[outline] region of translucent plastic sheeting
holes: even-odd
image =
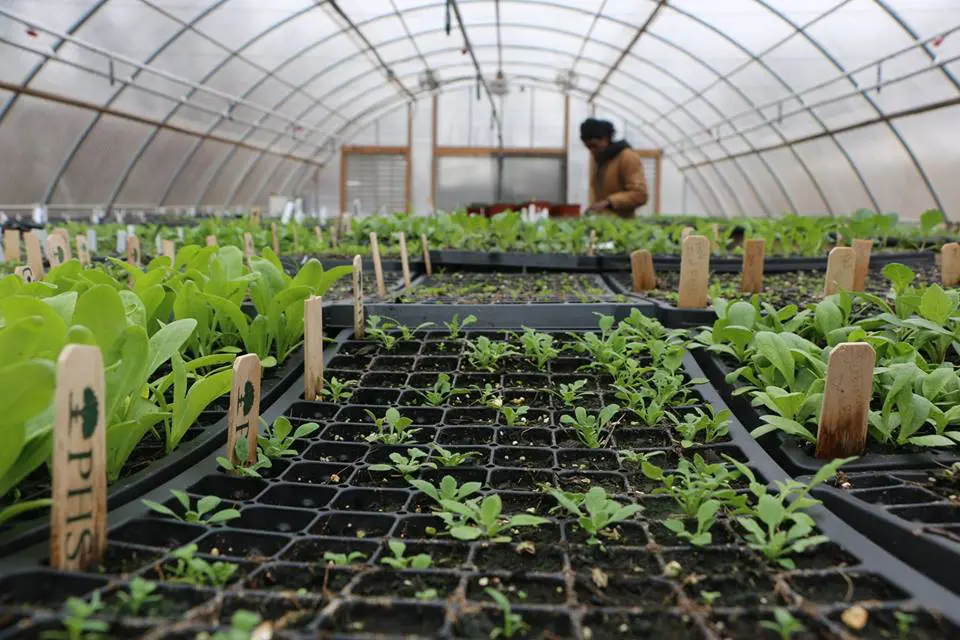
[[[403,144],[407,102],[428,110],[431,96],[424,72],[431,69],[442,84],[441,108],[441,134],[461,144],[558,147],[562,144],[562,89],[597,112],[612,112],[632,140],[665,150],[663,209],[675,212],[695,200],[712,214],[820,213],[878,206],[917,216],[919,207],[939,206],[960,216],[956,187],[943,175],[954,153],[930,142],[958,135],[942,128],[959,103],[960,5],[953,0],[504,0],[456,0],[448,37],[445,0],[372,0],[365,2],[303,0],[0,0],[0,80],[7,89],[21,85],[44,96],[7,94],[0,103],[0,151],[19,160],[0,169],[0,202],[114,204],[135,201],[188,205],[236,198],[264,204],[271,189],[320,188],[312,169],[285,153],[328,163],[325,172],[335,171],[339,144]],[[147,119],[135,124],[121,115],[95,122],[90,110],[56,103],[58,95]],[[485,90],[501,70],[510,88],[505,97],[495,97],[496,119]],[[414,128],[415,156],[430,146],[428,121]],[[578,162],[570,155],[569,197],[579,192]],[[254,146],[254,150],[202,138],[207,135]],[[572,87],[558,87],[558,74],[572,73]],[[475,60],[483,79],[478,101]],[[101,153],[110,158],[87,167]],[[166,124],[186,131],[159,130]],[[904,117],[887,124],[886,115]]]

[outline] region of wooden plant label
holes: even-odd
[[[371,253],[374,265],[374,269],[378,294],[382,297],[386,297],[386,291],[381,260],[380,256],[378,240],[376,232],[370,232]]]
[[[323,241],[322,231],[321,230],[320,226],[315,226],[314,229],[315,235],[318,243],[322,245]]]
[[[854,279],[852,287],[852,291],[864,291],[866,287],[866,280],[869,267],[872,246],[873,244],[872,240],[866,239],[854,239],[852,247],[856,256],[855,262]]]
[[[247,354],[235,359],[233,367],[233,379],[229,403],[228,416],[227,457],[234,465],[241,464],[245,466],[257,462],[257,437],[260,415],[261,363],[257,354]],[[241,436],[246,436],[246,459],[241,462],[236,455],[236,443]]]
[[[682,246],[678,308],[706,308],[708,301],[708,286],[711,245],[709,239],[700,235],[690,235],[683,241]]]
[[[695,231],[694,227],[690,226],[685,226],[681,231],[681,235],[680,237],[681,243]]]
[[[141,265],[142,254],[141,253],[141,245],[139,237],[135,235],[128,235],[126,243],[127,255],[127,260],[129,264],[139,268]]]
[[[714,250],[719,250],[720,246],[720,231],[718,223],[711,223],[710,227],[711,231],[711,240],[712,246]]]
[[[43,264],[43,259],[38,236],[33,230],[24,234],[24,243],[26,251],[26,260],[27,264],[31,269],[35,278],[41,279],[45,276],[45,272]]]
[[[639,293],[651,290],[656,288],[656,276],[653,264],[652,256],[648,250],[643,249],[631,252],[631,264],[633,288],[634,292]]]
[[[250,212],[249,216],[250,224],[255,228],[259,228],[261,223],[261,209],[258,207],[253,207]]]
[[[299,226],[295,225],[291,228],[292,232],[294,250],[299,253],[299,244],[298,227]]]
[[[276,223],[271,223],[272,244],[272,248],[274,253],[279,256],[280,252],[279,240]]]
[[[420,235],[423,255],[425,274],[428,276],[433,276],[431,256],[430,255],[428,239],[425,233]]]
[[[245,258],[250,258],[255,255],[255,251],[253,237],[250,232],[245,232],[243,236],[244,244],[244,254]]]
[[[960,245],[956,242],[952,242],[943,245],[941,252],[941,274],[943,287],[950,288],[960,285]]]
[[[411,283],[410,269],[406,241],[405,232],[399,232],[398,239],[401,256],[401,262],[403,282],[405,287],[409,287]],[[380,295],[385,295],[385,289],[384,292]]]
[[[353,271],[352,275],[353,281],[354,307],[354,321],[355,337],[361,340],[364,336],[365,323],[364,312],[363,275],[362,260],[361,256],[355,255],[353,262]]]
[[[593,257],[595,253],[596,240],[597,236],[595,229],[591,229],[588,238],[588,242],[586,255],[589,257]]]
[[[744,242],[744,252],[742,264],[742,274],[740,291],[744,293],[757,294],[762,292],[764,277],[765,239],[749,239]]]
[[[206,246],[217,246],[217,236],[215,235],[208,235],[205,240],[206,244]]]
[[[77,252],[77,258],[82,266],[89,266],[91,263],[87,237],[82,234],[78,234],[75,239],[75,243]]]
[[[98,347],[85,345],[69,345],[60,354],[57,365],[57,382],[55,400],[55,422],[53,430],[51,534],[51,567],[63,570],[81,571],[102,559],[107,543],[106,533],[107,523],[105,388],[102,354]]]
[[[334,248],[338,247],[338,241],[339,235],[337,226],[333,225],[330,229],[331,242],[331,246]]]
[[[21,258],[20,241],[20,231],[15,229],[6,229],[4,232],[4,255],[6,261],[19,262]]]
[[[841,343],[830,352],[816,446],[816,458],[829,459],[861,454],[865,449],[868,425],[868,417],[876,355],[872,346],[866,342]]]
[[[15,268],[15,274],[20,277],[23,282],[27,284],[34,282],[36,279],[32,270],[29,266],[19,266]]]
[[[856,264],[856,251],[850,247],[836,247],[829,252],[825,279],[824,296],[833,295],[841,289],[849,291],[853,288]]]
[[[344,222],[345,224],[345,218],[347,215],[346,211],[341,210],[338,216],[335,226],[338,236],[345,231]]]
[[[47,250],[48,258],[51,268],[58,266],[71,259],[71,254],[69,245],[69,241],[64,239],[62,235],[58,233],[52,233],[47,238]]]
[[[54,229],[53,234],[59,235],[64,239],[67,244],[69,244],[69,233],[66,228],[62,227],[57,227],[59,228]]]
[[[175,261],[176,257],[176,251],[175,242],[172,240],[164,240],[162,244],[162,252],[164,256],[170,258],[172,265]]]
[[[304,301],[304,348],[305,352],[304,371],[304,399],[310,401],[319,400],[324,383],[322,305],[322,297],[312,296]]]

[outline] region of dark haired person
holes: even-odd
[[[610,121],[589,118],[580,125],[581,140],[591,153],[590,212],[611,213],[623,218],[635,217],[635,210],[648,202],[648,190],[640,155],[632,149],[626,140],[614,141],[615,127]]]

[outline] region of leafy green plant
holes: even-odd
[[[439,485],[434,485],[428,481],[420,479],[408,479],[409,484],[430,497],[440,505],[444,500],[461,501],[478,492],[483,485],[479,482],[467,482],[460,486],[452,476],[446,475],[441,480]]]
[[[274,421],[273,425],[268,427],[265,422],[262,434],[258,434],[257,440],[259,449],[268,458],[273,459],[288,456],[295,456],[298,452],[291,447],[298,439],[306,437],[319,430],[319,424],[311,422],[299,425],[295,432],[289,419],[283,416],[279,416]]]
[[[561,416],[561,424],[571,426],[575,429],[578,437],[587,448],[600,448],[603,430],[607,428],[613,418],[621,410],[617,404],[606,405],[596,416],[588,414],[583,407],[576,407],[573,416],[565,415]]]
[[[94,592],[89,602],[79,598],[73,597],[68,598],[66,602],[66,615],[64,619],[64,630],[45,631],[41,633],[41,638],[52,640],[93,640],[100,637],[109,630],[109,625],[106,621],[93,619],[95,615],[103,610],[105,606],[101,599],[99,592]]]
[[[539,370],[544,370],[548,363],[559,355],[560,351],[554,346],[554,338],[550,334],[538,332],[530,328],[524,327],[524,331],[520,336],[520,343],[522,347],[524,356],[534,362]]]
[[[478,369],[494,372],[504,358],[518,355],[516,348],[507,342],[495,342],[484,336],[478,336],[476,339],[467,343],[467,358],[472,365]]]
[[[770,631],[777,635],[780,640],[789,640],[796,634],[801,633],[807,629],[786,609],[779,607],[775,607],[773,611],[774,620],[763,620],[758,623],[761,627]]]
[[[438,515],[445,523],[451,536],[460,540],[473,540],[484,538],[496,542],[509,542],[511,538],[508,532],[512,529],[522,527],[537,527],[550,521],[548,519],[528,514],[520,514],[509,516],[502,515],[502,501],[498,494],[493,494],[485,497],[482,501],[470,500],[463,502],[451,499],[444,499],[439,502],[442,508]]]
[[[585,495],[580,503],[570,499],[566,493],[556,490],[550,492],[557,502],[573,516],[578,519],[578,525],[589,535],[588,544],[600,544],[599,536],[606,529],[630,518],[643,508],[639,505],[634,504],[622,505],[610,498],[602,487],[592,487]]]
[[[709,444],[727,436],[729,429],[729,421],[732,414],[726,408],[717,413],[712,405],[707,405],[707,413],[698,408],[694,412],[685,414],[682,421],[671,414],[667,414],[674,423],[674,427],[681,436],[681,445],[685,448],[691,447],[699,441],[705,444]]]
[[[414,339],[416,333],[417,333],[434,326],[434,322],[426,322],[411,328],[401,324],[397,324],[397,330],[399,330],[404,341],[410,341]]]
[[[896,622],[898,635],[899,640],[908,640],[912,628],[917,621],[917,617],[914,615],[904,611],[894,611],[893,616]]]
[[[398,540],[389,540],[387,544],[392,557],[384,557],[379,561],[383,564],[399,570],[412,569],[418,570],[429,569],[433,563],[430,555],[423,553],[408,557],[405,556],[406,548],[406,544]]]
[[[505,419],[508,426],[516,426],[522,423],[526,423],[526,419],[524,416],[529,412],[530,407],[525,405],[516,407],[504,406],[500,409]]]
[[[349,566],[359,561],[365,560],[367,556],[364,553],[357,551],[346,553],[337,553],[328,551],[323,554],[323,560],[325,563],[339,567],[344,567]]]
[[[679,537],[696,546],[704,546],[712,543],[712,535],[710,531],[716,520],[716,515],[720,508],[720,502],[712,499],[704,502],[699,506],[696,516],[696,528],[694,532],[688,532],[683,521],[676,519],[667,519],[663,521],[663,525]]]
[[[188,584],[198,587],[208,586],[217,587],[223,587],[229,582],[239,568],[236,564],[220,561],[211,563],[202,558],[195,557],[199,547],[195,543],[174,550],[171,554],[176,561],[173,565],[165,565],[164,570],[169,576],[170,581]]]
[[[185,513],[181,516],[165,505],[146,499],[142,500],[143,504],[153,511],[181,521],[190,523],[219,524],[240,517],[240,511],[230,508],[215,511],[222,501],[219,497],[210,495],[200,498],[197,502],[195,509],[191,509],[191,499],[185,492],[171,489],[172,494],[183,508]]]
[[[139,616],[148,606],[159,602],[163,599],[162,595],[155,593],[157,588],[156,583],[145,580],[140,577],[135,577],[130,581],[128,591],[117,591],[116,596],[124,612],[132,616]]]
[[[450,322],[443,322],[449,333],[449,337],[452,339],[458,339],[465,328],[477,322],[477,317],[471,314],[464,318],[462,323],[459,318],[459,314],[455,314]]]
[[[699,453],[694,455],[693,463],[683,457],[679,460],[675,473],[667,474],[659,467],[646,460],[641,463],[641,471],[647,478],[660,482],[661,486],[654,490],[654,494],[671,496],[687,517],[696,517],[702,505],[707,502],[713,500],[730,507],[738,508],[745,505],[747,499],[736,492],[732,484],[747,469],[742,465],[736,465],[732,468],[721,462],[709,464],[705,462]]]
[[[324,386],[320,394],[331,402],[338,403],[347,401],[353,394],[350,387],[355,387],[359,384],[357,380],[349,380],[341,381],[336,377],[332,377]]]
[[[388,408],[383,418],[379,418],[370,410],[365,411],[374,422],[377,431],[366,436],[364,441],[392,445],[398,445],[407,444],[413,441],[413,436],[420,430],[408,428],[413,422],[411,418],[401,416],[398,410],[394,408]]]
[[[529,624],[525,623],[521,615],[513,612],[511,604],[507,596],[502,593],[498,590],[491,587],[486,587],[484,591],[496,604],[503,615],[502,624],[491,631],[489,637],[493,640],[500,638],[512,638],[515,636],[525,634],[530,628]]]
[[[432,453],[431,456],[439,465],[446,468],[457,467],[465,464],[475,458],[479,458],[481,454],[477,452],[452,452],[435,443],[431,443],[429,446]]]
[[[849,463],[856,458],[835,459],[822,467],[807,484],[792,480],[785,482],[776,482],[776,494],[769,492],[766,485],[759,483],[747,466],[727,456],[728,460],[749,480],[749,491],[756,499],[756,504],[738,505],[740,514],[735,521],[745,530],[748,546],[761,553],[769,560],[787,569],[795,569],[795,562],[786,556],[806,550],[827,541],[827,536],[815,534],[815,520],[803,511],[821,503],[809,495],[812,488],[834,476],[842,465]]]
[[[257,460],[253,463],[249,465],[245,463],[247,452],[246,436],[241,436],[237,438],[235,446],[235,456],[238,462],[234,464],[227,456],[218,456],[216,459],[219,467],[231,474],[239,477],[260,478],[262,470],[272,468],[272,461],[258,447],[257,454]]]
[[[234,612],[230,620],[229,628],[219,630],[212,635],[206,634],[198,634],[198,640],[250,640],[255,637],[262,620],[261,616],[255,612],[241,609]]]
[[[595,393],[584,389],[589,382],[585,379],[581,379],[570,383],[564,383],[560,384],[558,389],[554,391],[555,395],[563,401],[566,406],[573,407],[587,396],[596,394]]]
[[[446,403],[452,397],[465,393],[466,389],[455,388],[448,373],[440,373],[432,388],[426,391],[419,391],[417,392],[428,406],[438,407]]]
[[[407,449],[407,455],[404,456],[398,452],[393,452],[388,456],[392,464],[381,463],[369,465],[368,470],[374,472],[394,472],[400,474],[406,478],[424,469],[436,469],[436,464],[429,461],[429,454],[418,448]]]
[[[371,339],[379,341],[387,351],[392,351],[395,347],[398,341],[398,337],[391,332],[397,330],[399,325],[396,321],[376,315],[370,315],[367,320],[365,332]]]

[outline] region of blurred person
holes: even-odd
[[[591,153],[590,206],[587,212],[614,214],[622,218],[635,218],[635,210],[648,202],[648,189],[640,155],[624,140],[614,141],[615,127],[610,121],[589,118],[581,124],[580,130],[581,140]]]

